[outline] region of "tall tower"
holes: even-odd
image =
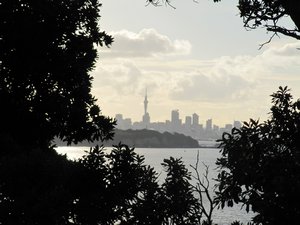
[[[147,113],[148,100],[147,97],[147,88],[146,90],[144,102],[144,115],[148,114]]]
[[[149,127],[150,121],[150,117],[148,112],[147,111],[148,104],[147,93],[147,88],[146,90],[144,102],[144,113],[142,121],[146,129],[147,129],[148,125]]]

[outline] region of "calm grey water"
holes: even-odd
[[[171,156],[177,158],[181,157],[184,162],[189,170],[193,173],[193,169],[189,165],[195,165],[197,160],[197,154],[199,151],[199,170],[201,175],[204,167],[203,163],[209,166],[209,175],[211,182],[211,187],[214,183],[213,178],[215,178],[217,174],[216,166],[215,164],[216,160],[220,155],[219,149],[213,148],[192,148],[186,149],[178,148],[136,148],[135,151],[140,154],[145,156],[145,162],[150,165],[154,167],[156,171],[160,174],[160,179],[163,180],[165,174],[161,165],[163,159],[168,158]],[[216,209],[213,216],[213,221],[219,225],[228,225],[235,220],[239,220],[245,224],[251,220],[253,213],[247,214],[240,206],[236,206],[231,208],[227,207],[222,210]],[[80,157],[86,153],[83,152],[89,150],[89,147],[58,147],[57,151],[62,154],[67,154],[68,158],[75,159]],[[111,149],[107,147],[108,151]]]

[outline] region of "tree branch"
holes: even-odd
[[[212,213],[216,206],[212,197],[211,196],[209,191],[210,183],[208,176],[209,172],[209,166],[203,163],[205,169],[202,180],[199,171],[199,150],[197,153],[197,160],[195,166],[191,165],[190,164],[191,168],[195,171],[196,176],[192,177],[196,180],[196,184],[191,186],[195,187],[194,188],[194,190],[199,196],[199,201],[201,212],[205,215],[206,219],[206,222],[210,225],[212,224]],[[204,196],[208,200],[209,204],[209,209],[207,209],[204,205]],[[205,195],[203,196],[204,193]]]

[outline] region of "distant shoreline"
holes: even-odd
[[[217,146],[203,146],[199,145],[199,148],[214,148],[219,149],[220,147],[216,145]]]

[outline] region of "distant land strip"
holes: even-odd
[[[161,133],[157,131],[144,129],[142,130],[122,130],[116,129],[115,134],[113,139],[105,142],[93,142],[95,143],[83,142],[79,143],[75,146],[88,146],[103,145],[107,147],[111,147],[111,146],[119,144],[119,143],[126,144],[132,147],[141,148],[189,148],[210,147],[208,146],[200,146],[198,141],[189,136],[177,133],[171,133],[167,132]],[[58,146],[66,146],[66,143],[59,140],[55,140],[55,144]]]

